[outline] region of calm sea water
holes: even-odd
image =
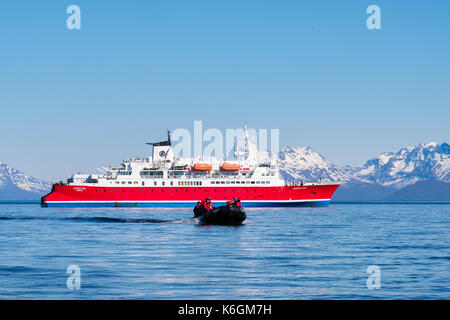
[[[450,204],[335,204],[327,208],[249,209],[247,224],[238,227],[216,226],[199,226],[190,209],[131,209],[127,208],[89,209],[65,209],[43,208],[34,204],[1,204],[0,209],[0,298],[7,299],[271,299],[449,299],[450,292]],[[66,282],[69,276],[66,272],[69,265],[78,265],[81,271],[81,289],[68,289]],[[377,265],[381,270],[380,289],[367,289],[367,267]]]

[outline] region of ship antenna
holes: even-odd
[[[246,153],[247,161],[250,155],[249,137],[248,134],[247,125],[245,122],[244,126],[245,138],[245,145]]]

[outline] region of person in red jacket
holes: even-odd
[[[234,199],[227,201],[227,205],[235,205],[239,207],[241,207],[240,200],[241,199],[238,199],[235,197],[232,198]]]
[[[214,207],[211,201],[211,198],[208,197],[204,202],[204,210],[207,211],[214,209]]]

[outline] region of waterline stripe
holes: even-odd
[[[199,200],[121,200],[113,201],[115,200],[96,201],[84,200],[82,201],[44,201],[47,203],[197,203]],[[291,203],[312,202],[329,201],[332,199],[310,199],[308,200],[241,200],[242,203],[252,202],[261,203]],[[224,200],[214,199],[214,202],[225,202],[229,200]]]

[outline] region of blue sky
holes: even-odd
[[[245,123],[254,128],[280,128],[280,145],[309,146],[339,165],[360,163],[384,151],[394,151],[403,146],[434,141],[450,141],[450,1],[266,1],[262,0],[192,1],[74,1],[4,1],[0,6],[0,109],[1,113],[0,140],[0,160],[38,178],[63,179],[77,171],[92,171],[97,167],[116,164],[125,158],[151,152],[144,142],[164,138],[166,128],[193,128],[193,120],[202,120],[205,128],[238,128]],[[81,7],[81,30],[68,30],[66,8],[73,3]],[[381,7],[381,30],[368,30],[366,9],[371,3]]]

